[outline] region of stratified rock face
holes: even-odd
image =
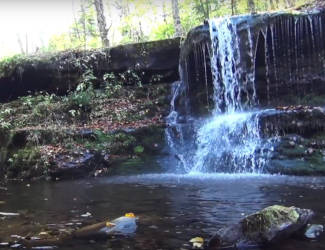
[[[325,93],[325,10],[311,13],[277,13],[231,17],[231,24],[237,35],[236,43],[238,47],[236,50],[238,54],[234,55],[236,68],[234,70],[242,85],[238,91],[242,101],[245,102],[249,99],[257,99],[255,105],[270,106],[279,104],[279,102],[289,104],[297,104],[301,98],[308,94],[320,95]],[[211,41],[209,29],[215,32],[214,28],[206,24],[191,31],[181,51],[182,78],[187,84],[191,107],[196,110],[198,105],[213,105],[211,98],[213,91],[212,74],[210,65],[211,57]],[[222,75],[221,71],[213,73]],[[219,44],[216,39],[213,44]],[[250,86],[252,79],[254,86]]]
[[[206,24],[189,31],[187,38],[182,46],[180,58],[180,65],[181,71],[180,73],[181,79],[186,85],[186,91],[184,91],[183,95],[187,95],[183,98],[179,98],[176,103],[178,109],[184,106],[183,99],[187,99],[192,113],[201,113],[202,109],[211,108],[214,104],[213,97],[213,81],[211,69],[211,61],[210,57],[212,52],[211,49],[211,39],[208,25]]]
[[[318,95],[325,92],[325,45],[324,41],[325,27],[325,15],[323,11],[318,13],[299,15],[281,15],[271,18],[271,22],[261,29],[258,39],[257,45],[255,66],[256,64],[256,82],[257,94],[261,103],[272,104],[286,96],[303,96],[307,94],[314,93]]]
[[[325,109],[321,107],[299,106],[294,106],[290,107],[284,107],[281,109],[273,110],[269,112],[266,112],[259,117],[259,121],[260,127],[261,132],[264,137],[277,136],[284,136],[290,134],[294,134],[302,136],[309,137],[321,132],[325,131]]]
[[[87,70],[91,69],[99,80],[106,73],[126,73],[127,84],[133,84],[140,80],[143,84],[147,83],[164,82],[172,82],[178,79],[178,71],[180,48],[180,39],[170,39],[158,41],[125,45],[103,50],[83,51],[72,51],[60,52],[54,55],[32,56],[24,58],[18,58],[7,63],[0,64],[0,101],[3,101],[28,94],[28,91],[45,91],[53,93],[64,94],[70,89],[74,89],[80,80],[81,76]]]
[[[275,243],[288,238],[302,229],[308,224],[308,222],[312,217],[314,213],[308,209],[302,209],[294,207],[286,207],[275,205],[274,206],[268,207],[258,212],[248,216],[243,219],[236,224],[230,226],[220,230],[209,242],[209,246],[216,249],[224,247],[242,247],[252,245],[263,246],[271,243]]]
[[[274,150],[269,154],[270,158],[269,163],[265,170],[269,173],[276,173],[292,175],[325,175],[325,110],[321,107],[299,106],[288,106],[265,112],[259,118],[259,123],[261,135],[267,141],[270,137],[274,142]]]

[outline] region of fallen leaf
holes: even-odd
[[[134,218],[135,218],[135,217],[134,213],[127,213],[126,212],[125,217]]]
[[[204,243],[204,239],[201,237],[196,237],[194,238],[193,238],[189,241],[192,243]]]
[[[204,243],[204,239],[201,237],[194,237],[196,238],[192,238],[190,241],[193,245],[194,250],[196,248],[202,248]]]

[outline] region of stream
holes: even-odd
[[[138,218],[138,228],[135,234],[127,237],[114,237],[105,241],[70,241],[69,245],[59,249],[192,249],[189,240],[194,237],[200,236],[206,239],[212,236],[215,231],[223,226],[233,223],[245,216],[267,206],[276,204],[313,209],[316,213],[313,223],[325,224],[325,210],[322,199],[325,195],[325,178],[319,177],[293,177],[249,174],[195,174],[185,175],[163,174],[145,174],[147,175],[119,176],[109,178],[91,179],[61,182],[47,182],[33,183],[29,186],[25,183],[9,185],[7,191],[0,190],[0,200],[5,202],[0,207],[2,212],[19,212],[21,216],[0,219],[0,238],[2,242],[8,241],[11,235],[34,236],[47,229],[54,228],[63,230],[72,225],[82,225],[114,218],[121,216],[128,212],[133,212]],[[291,240],[281,244],[276,249],[308,250],[324,249],[325,235],[315,241]],[[80,216],[88,213],[93,215],[87,218]]]

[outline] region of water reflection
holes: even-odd
[[[0,190],[0,201],[7,202],[0,205],[0,212],[20,212],[22,217],[0,220],[0,240],[8,240],[11,234],[28,235],[36,235],[51,224],[64,228],[71,224],[76,225],[95,222],[118,217],[128,212],[134,212],[139,218],[139,227],[135,236],[130,238],[114,239],[104,242],[93,243],[85,242],[70,242],[69,248],[74,247],[78,249],[125,249],[189,249],[188,240],[196,236],[209,237],[218,229],[223,226],[237,221],[244,216],[270,205],[276,204],[291,205],[313,209],[318,213],[314,220],[318,223],[324,224],[325,208],[321,199],[325,194],[325,178],[301,178],[297,177],[242,175],[160,175],[156,174],[74,181],[70,182],[46,183],[33,183],[28,188],[25,184],[8,186],[8,191]],[[324,236],[319,242],[312,243],[299,241],[281,245],[278,249],[316,249],[325,242]],[[80,216],[88,211],[93,217],[85,218]]]

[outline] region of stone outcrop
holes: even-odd
[[[74,89],[78,83],[83,73],[87,70],[92,70],[95,76],[100,80],[105,73],[113,73],[115,74],[124,73],[127,80],[127,84],[134,84],[140,80],[143,84],[147,83],[164,82],[171,82],[178,79],[178,71],[180,48],[180,38],[125,45],[102,50],[82,51],[66,51],[51,55],[37,55],[26,57],[17,57],[0,62],[0,100],[4,101],[10,99],[25,95],[30,91],[46,91],[50,93],[64,94],[69,90]]]
[[[314,213],[308,209],[302,209],[294,207],[286,207],[276,205],[269,207],[246,217],[240,221],[238,223],[222,229],[218,231],[216,235],[209,241],[209,245],[210,249],[219,249],[227,247],[233,247],[238,248],[250,246],[264,246],[270,244],[276,243],[282,240],[288,239],[296,233],[305,228],[312,217]]]
[[[53,180],[60,179],[74,179],[86,176],[93,172],[94,174],[97,169],[100,170],[105,171],[109,166],[108,156],[106,157],[98,153],[94,152],[95,153],[87,152],[75,152],[74,154],[64,155],[57,155],[53,163],[52,169],[49,174]]]
[[[302,136],[311,136],[314,134],[325,131],[325,112],[324,108],[320,107],[300,106],[294,106],[290,107],[285,107],[280,109],[274,110],[268,112],[264,112],[260,117],[260,125],[263,136],[267,137],[274,136],[278,136],[292,134],[296,134]]]
[[[240,55],[237,63],[239,78],[242,85],[239,90],[244,103],[247,99],[252,99],[255,95],[260,105],[265,106],[284,104],[299,104],[298,97],[302,98],[309,94],[318,96],[325,94],[325,73],[324,69],[325,47],[324,43],[325,25],[325,12],[322,8],[311,12],[283,12],[233,17],[232,21],[238,37],[238,50]],[[188,85],[188,95],[192,110],[197,111],[199,106],[213,106],[212,93],[212,74],[210,65],[211,47],[211,39],[209,33],[209,23],[191,30],[182,48],[180,60],[182,68],[182,77]],[[254,90],[250,84],[248,78],[251,73],[253,76],[255,84]]]
[[[231,101],[235,102],[237,111],[257,109],[262,109],[256,120],[262,139],[268,142],[266,147],[257,149],[254,153],[270,160],[264,168],[265,172],[300,175],[325,175],[325,169],[325,124],[325,114],[324,110],[325,102],[325,46],[324,42],[325,26],[325,12],[324,7],[312,10],[277,12],[262,14],[237,16],[204,24],[192,30],[185,41],[181,51],[180,64],[182,69],[181,76],[184,84],[175,102],[176,109],[182,117],[202,117],[214,110],[214,105],[218,106],[219,111],[227,111],[226,107]],[[225,42],[221,39],[227,35],[231,35],[229,43],[235,50],[226,50]],[[218,79],[214,86],[212,74]],[[234,81],[227,79],[228,75]],[[214,64],[211,68],[212,59]]]
[[[270,173],[278,173],[292,175],[325,175],[325,169],[324,165],[325,161],[325,109],[320,107],[300,106],[281,107],[264,113],[259,117],[260,130],[265,140],[273,140],[274,150],[270,154],[270,161],[267,167],[266,171]]]

